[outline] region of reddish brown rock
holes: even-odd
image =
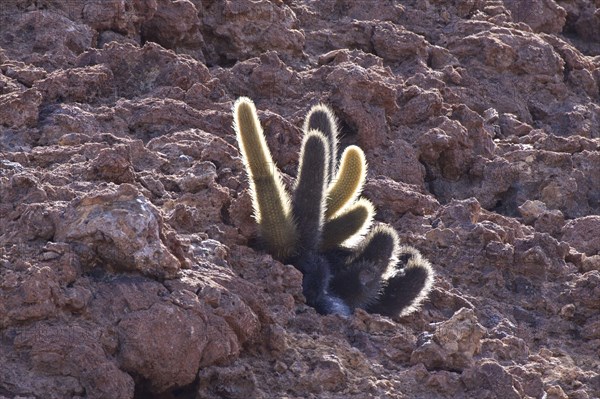
[[[467,388],[468,392],[477,397],[502,398],[516,399],[521,398],[518,391],[515,389],[513,377],[498,363],[491,361],[484,361],[462,373],[461,380]]]
[[[388,22],[376,25],[374,29],[372,41],[375,53],[386,61],[397,62],[403,62],[407,57],[416,56],[423,59],[427,56],[427,44],[423,37],[402,29],[393,23]]]
[[[148,309],[130,313],[120,321],[117,327],[119,338],[119,363],[125,371],[134,373],[148,383],[150,392],[162,392],[174,387],[179,387],[187,385],[195,379],[208,337],[205,316],[198,306],[187,311],[176,306],[157,303]]]
[[[102,398],[116,397],[121,398],[129,398],[133,393],[134,385],[131,377],[117,367],[114,361],[107,357],[98,341],[98,332],[92,332],[80,326],[74,326],[65,329],[49,326],[41,327],[38,331],[28,331],[18,335],[15,339],[15,349],[24,349],[28,350],[33,369],[46,374],[62,373],[79,377],[79,381],[84,392],[91,397]]]
[[[0,115],[1,125],[5,128],[9,127],[20,128],[36,125],[39,117],[39,107],[42,101],[42,95],[36,90],[30,89],[23,92],[14,92],[0,96]]]
[[[203,30],[207,38],[207,57],[211,63],[226,63],[239,59],[245,59],[259,54],[267,50],[276,50],[287,56],[301,56],[304,43],[304,34],[297,29],[297,20],[293,11],[285,3],[274,3],[262,0],[256,3],[243,0],[238,2],[222,3],[217,2],[207,6],[203,20]]]
[[[4,27],[0,42],[0,46],[8,49],[9,54],[17,60],[43,68],[53,70],[72,65],[75,57],[92,46],[94,39],[94,30],[89,26],[72,19],[70,13],[77,14],[77,7],[73,7],[67,2],[58,2],[55,6],[45,10],[43,4],[38,11],[35,5],[25,12],[16,1],[4,5],[3,12],[0,18]],[[45,33],[40,35],[41,30]]]
[[[326,79],[327,84],[333,88],[334,92],[331,99],[332,105],[339,112],[338,116],[358,135],[358,141],[361,147],[368,151],[381,145],[387,140],[389,128],[386,122],[399,110],[396,100],[397,90],[394,85],[386,82],[387,78],[391,78],[389,72],[378,65],[365,68],[352,62],[348,61],[342,63],[332,70]]]
[[[559,5],[553,0],[538,0],[528,3],[526,7],[525,4],[512,0],[504,2],[505,6],[509,9],[515,22],[526,22],[535,32],[557,33],[561,32],[566,21],[567,11]]]
[[[600,260],[596,218],[600,211],[600,125],[598,1],[534,0],[525,8],[517,1],[398,2],[342,0],[239,1],[159,0],[83,2],[9,0],[0,5],[0,397],[70,398],[351,398],[600,398],[599,334]],[[370,169],[364,193],[377,207],[376,221],[389,223],[398,230],[401,242],[418,248],[432,263],[437,275],[432,292],[420,311],[395,320],[357,310],[351,317],[321,316],[303,302],[301,273],[293,266],[281,264],[259,249],[246,176],[232,128],[231,103],[242,94],[255,100],[273,157],[288,187],[295,183],[304,114],[317,102],[329,103],[340,122],[340,148],[356,143],[364,149]]]
[[[6,77],[14,80],[14,83],[9,80],[7,85],[12,89],[10,91],[14,91],[18,89],[17,83],[25,86],[29,88],[32,86],[35,81],[43,79],[47,76],[47,72],[43,68],[34,67],[29,64],[21,62],[8,62],[1,65],[0,69]],[[3,89],[9,91],[6,88]]]
[[[146,200],[132,185],[122,185],[117,188],[111,188],[95,195],[75,200],[65,212],[58,223],[55,240],[71,243],[92,268],[99,261],[107,270],[120,271],[138,271],[147,275],[162,278],[173,278],[181,266],[179,261],[167,248],[163,242],[163,222],[155,207]]]
[[[473,310],[463,308],[458,311],[448,320],[437,326],[432,336],[421,338],[425,340],[412,354],[411,359],[411,363],[422,363],[429,369],[438,369],[440,368],[453,371],[461,371],[469,367],[473,364],[473,356],[480,352],[481,346],[481,339],[485,333],[485,329],[478,323]]]
[[[594,215],[583,217],[569,221],[562,229],[562,239],[579,251],[591,256],[594,255],[600,255],[600,235],[597,233],[600,232],[600,216]]]
[[[393,213],[394,217],[396,218],[407,212],[414,214],[421,215],[431,214],[438,208],[439,204],[434,200],[427,196],[418,188],[409,184],[399,183],[388,178],[381,174],[374,179],[369,179],[365,185],[364,192],[367,197],[380,208],[379,213],[384,214]],[[384,204],[394,204],[391,206],[380,206]]]
[[[56,102],[57,100],[69,102],[78,102],[91,101],[95,102],[94,98],[100,98],[108,96],[114,92],[112,73],[106,66],[101,65],[90,68],[72,68],[66,71],[62,70],[51,73],[45,79],[37,81],[34,86],[43,94],[44,102]]]
[[[142,23],[140,32],[142,41],[155,42],[168,49],[179,49],[189,53],[191,49],[195,57],[202,60],[203,56],[201,48],[205,46],[200,31],[201,24],[200,17],[200,13],[193,1],[186,0],[174,2],[159,0],[155,2],[150,2],[145,6],[153,11],[151,17]]]

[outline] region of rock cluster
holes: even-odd
[[[382,0],[241,0],[231,1],[167,0],[7,0],[0,8],[0,398],[421,398],[503,398],[594,399],[600,391],[600,3],[581,0],[474,0],[393,2]],[[405,242],[420,249],[438,273],[431,297],[420,312],[394,320],[358,311],[351,317],[319,316],[302,300],[301,273],[257,249],[248,186],[232,129],[231,104],[241,94],[254,99],[276,162],[291,185],[297,168],[303,116],[318,101],[329,103],[341,121],[342,145],[357,144],[364,148],[370,171],[364,193],[378,207],[376,220],[393,225]]]

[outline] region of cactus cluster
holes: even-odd
[[[371,312],[391,316],[406,314],[416,309],[429,292],[433,277],[431,266],[415,248],[400,245],[397,234],[389,225],[381,224],[372,228],[374,208],[371,202],[360,196],[367,170],[364,154],[358,146],[349,146],[343,151],[338,165],[338,127],[335,117],[329,108],[321,104],[312,107],[306,117],[297,177],[291,195],[286,191],[267,145],[253,102],[242,96],[234,103],[234,128],[248,174],[255,218],[258,225],[260,238],[266,250],[280,261],[293,264],[303,273],[303,293],[308,304],[322,314],[336,313],[349,316],[358,307]]]

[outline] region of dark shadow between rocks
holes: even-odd
[[[198,388],[199,378],[197,377],[191,384],[181,387],[176,388],[160,393],[154,393],[148,388],[150,384],[145,381],[139,381],[136,379],[134,395],[134,399],[195,399]]]

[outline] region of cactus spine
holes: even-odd
[[[326,221],[323,232],[323,238],[321,246],[321,250],[328,250],[340,245],[354,237],[362,236],[371,224],[373,216],[375,212],[374,207],[371,202],[366,199],[362,198],[351,205],[345,208],[343,212],[338,214],[333,218]]]
[[[357,198],[361,191],[364,184],[366,171],[367,167],[364,154],[360,148],[356,146],[349,146],[343,152],[338,172],[328,188],[327,197],[328,198],[326,216],[328,219],[334,216],[348,204],[350,204]]]
[[[398,256],[400,260],[390,276],[384,281],[384,287],[378,300],[366,307],[367,311],[384,315],[389,316],[407,315],[417,310],[430,291],[433,284],[433,280],[434,272],[430,264],[420,253],[417,249],[407,246],[401,246],[398,250]]]
[[[249,176],[250,186],[253,202],[254,216],[259,227],[260,234],[268,249],[276,258],[283,260],[290,256],[296,248],[297,232],[291,210],[289,197],[283,186],[277,167],[274,163],[259,122],[255,106],[249,98],[241,97],[234,103],[234,127],[241,152]]]
[[[377,302],[385,283],[384,276],[395,263],[398,250],[398,238],[396,232],[390,227],[386,225],[379,225],[373,229],[354,249],[346,259],[345,264],[334,276],[330,284],[332,293],[337,295],[352,308],[364,308]]]
[[[328,144],[325,138],[319,131],[311,130],[304,135],[301,151],[299,169],[293,196],[293,214],[297,215],[297,224],[299,236],[299,251],[311,250],[317,251],[321,242],[325,211],[325,190],[329,164],[329,153]]]
[[[329,152],[330,158],[328,183],[332,180],[337,171],[338,138],[338,133],[339,131],[337,121],[333,113],[328,107],[323,104],[317,104],[310,109],[306,117],[304,124],[303,131],[308,132],[312,130],[320,131],[325,137],[329,146]]]

